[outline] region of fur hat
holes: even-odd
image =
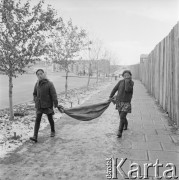
[[[42,71],[44,74],[44,70],[42,69],[38,69],[36,72],[36,76],[38,72],[38,71]]]
[[[131,77],[132,75],[132,74],[130,70],[125,70],[122,74],[123,77],[125,73],[129,73]]]

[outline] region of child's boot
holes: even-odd
[[[35,136],[31,137],[30,136],[30,140],[35,141],[33,142],[37,142],[37,137]]]
[[[119,139],[120,138],[122,137],[122,132],[119,130],[117,135]]]

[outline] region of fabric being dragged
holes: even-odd
[[[106,101],[101,103],[90,105],[84,106],[73,108],[68,109],[64,109],[63,106],[58,105],[58,110],[61,112],[63,112],[69,116],[78,120],[84,121],[88,121],[96,118],[102,115],[103,112],[107,109],[110,104],[112,100],[113,99],[110,99]]]

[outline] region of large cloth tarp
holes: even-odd
[[[96,118],[102,115],[103,112],[107,109],[111,102],[111,100],[107,100],[107,101],[101,103],[90,105],[78,107],[75,108],[65,109],[61,106],[58,107],[58,108],[60,112],[63,108],[64,113],[71,117],[76,119],[79,120],[84,121],[88,121]]]

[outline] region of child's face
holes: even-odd
[[[123,77],[125,78],[123,79],[131,78],[130,74],[129,73],[125,73]]]
[[[41,80],[45,77],[45,75],[42,71],[38,71],[37,74],[38,79]]]

